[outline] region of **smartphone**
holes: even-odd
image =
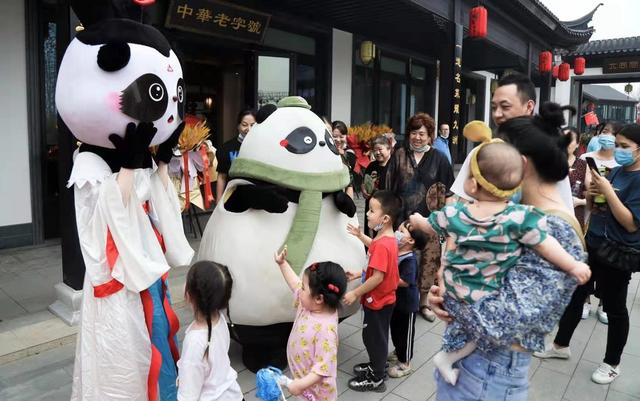
[[[591,157],[586,157],[585,159],[589,168],[594,171],[599,175],[600,175],[597,164],[596,164],[595,160]]]

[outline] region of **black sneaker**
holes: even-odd
[[[353,372],[358,376],[359,376],[368,371],[372,369],[371,368],[370,362],[365,362],[367,363],[362,363],[358,364],[353,367]],[[389,368],[389,364],[387,361],[385,364],[385,372]],[[384,379],[388,378],[387,377],[386,372],[384,375]]]
[[[362,392],[366,392],[370,391],[377,392],[381,393],[386,391],[386,385],[383,378],[379,378],[375,376],[369,366],[369,369],[361,374],[361,375],[350,380],[348,383],[349,388],[355,391]]]

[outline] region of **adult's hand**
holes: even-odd
[[[432,285],[430,289],[427,296],[427,302],[430,308],[440,320],[447,322],[453,321],[449,314],[444,308],[444,289],[436,285]]]

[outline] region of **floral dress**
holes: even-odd
[[[514,344],[518,344],[528,351],[541,351],[545,349],[544,339],[546,334],[552,331],[562,315],[577,285],[577,281],[571,276],[557,269],[530,248],[526,248],[517,264],[507,272],[499,291],[484,297],[474,304],[462,303],[451,297],[445,296],[445,307],[455,320],[451,324],[451,341],[443,345],[443,349],[448,352],[459,349],[468,341],[475,341],[480,349],[488,350],[500,347],[509,347]],[[551,211],[547,211],[548,234],[556,238],[566,251],[575,258],[582,261],[587,260],[581,234],[568,221]]]

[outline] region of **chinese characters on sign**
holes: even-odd
[[[171,0],[165,24],[168,27],[199,33],[227,37],[243,41],[261,43],[270,20],[270,15],[216,0]]]
[[[452,114],[452,121],[450,126],[451,132],[451,141],[453,145],[457,145],[460,126],[460,120],[461,82],[462,60],[462,47],[456,44],[454,57],[453,84]]]
[[[603,65],[603,73],[617,73],[636,72],[640,72],[640,57],[628,57],[624,58],[605,59]]]

